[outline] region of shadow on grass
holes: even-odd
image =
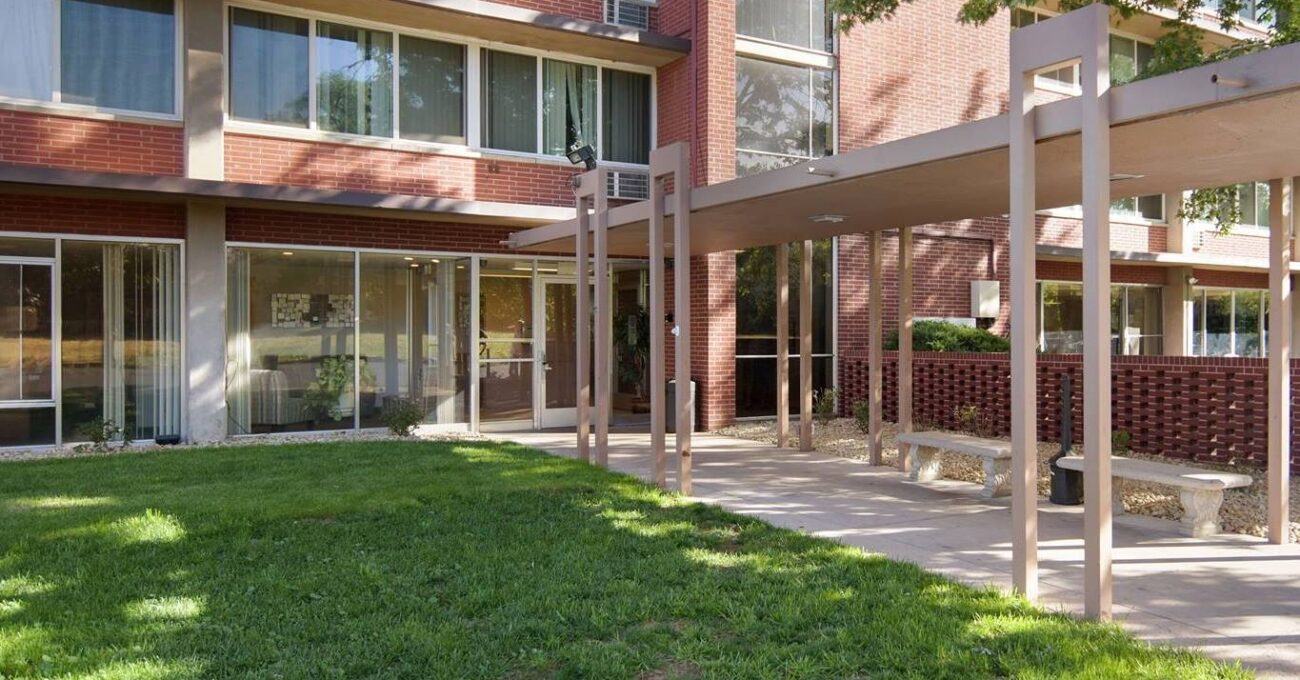
[[[1149,648],[1109,628],[1040,612],[1017,600],[955,584],[919,569],[680,499],[621,476],[510,444],[357,442],[182,451],[0,465],[0,676],[89,678],[278,677],[920,677],[1221,677],[1241,674],[1185,652]]]

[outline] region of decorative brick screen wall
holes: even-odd
[[[1264,465],[1267,457],[1267,361],[1256,358],[1144,357],[1113,357],[1113,428],[1131,433],[1133,449],[1179,459],[1224,463],[1241,459]],[[917,352],[914,367],[914,410],[916,421],[953,429],[959,425],[955,410],[966,405],[978,406],[982,418],[1000,435],[1009,435],[1010,370],[1007,355]],[[1040,441],[1059,441],[1060,382],[1063,375],[1071,374],[1073,385],[1074,442],[1082,444],[1082,355],[1040,355],[1038,362],[1038,428]],[[840,358],[841,413],[850,416],[853,403],[867,397],[867,360],[864,355]],[[885,352],[884,415],[892,422],[897,418],[897,358],[895,352]],[[1292,463],[1300,464],[1300,431],[1292,421]],[[1300,395],[1300,362],[1293,363],[1293,395]]]

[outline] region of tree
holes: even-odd
[[[1173,11],[1173,16],[1162,22],[1165,32],[1153,45],[1153,58],[1136,79],[1152,77],[1261,50],[1270,47],[1300,41],[1300,0],[1102,0],[1125,19],[1143,13]],[[1214,222],[1222,233],[1227,233],[1240,219],[1241,211],[1236,187],[1218,187],[1191,191],[1184,201],[1180,214],[1186,219]],[[1231,30],[1242,26],[1240,12],[1254,2],[1258,22],[1269,27],[1266,38],[1240,41],[1230,46],[1208,50],[1194,21],[1205,10],[1213,10],[1223,30]],[[846,32],[854,26],[871,24],[890,19],[905,5],[916,0],[829,0],[829,9],[836,13],[839,31]],[[964,0],[955,18],[962,25],[984,25],[1002,10],[1044,4],[1042,0]],[[1066,12],[1092,4],[1099,0],[1060,0],[1059,10]]]

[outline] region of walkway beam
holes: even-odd
[[[898,431],[902,433],[913,432],[913,244],[911,227],[899,228],[898,267],[897,271],[899,296],[898,307],[897,395],[898,401]],[[901,472],[910,472],[909,459],[899,447],[896,465]]]
[[[869,236],[870,249],[868,271],[869,280],[868,301],[868,380],[869,402],[868,459],[869,465],[878,466],[882,464],[883,450],[883,368],[882,364],[883,348],[882,300],[883,296],[882,265],[882,239],[880,230],[872,230]]]
[[[675,349],[675,361],[676,449],[679,463],[678,472],[679,491],[686,496],[692,494],[692,437],[694,409],[694,396],[691,389],[690,280],[691,207],[692,179],[690,161],[690,146],[686,143],[677,143],[665,148],[666,157],[662,161],[673,168],[673,229]]]
[[[777,336],[776,398],[777,420],[777,447],[782,449],[788,447],[790,430],[789,413],[789,243],[781,243],[776,246],[777,305],[776,312]]]
[[[578,176],[575,191],[577,223],[575,242],[577,289],[575,299],[577,320],[575,325],[576,401],[577,456],[586,463],[591,461],[590,439],[591,421],[591,320],[592,302],[590,298],[590,267],[589,260],[591,221],[591,212],[594,207],[596,191],[603,190],[603,183],[597,180],[597,169]]]
[[[1267,342],[1268,370],[1268,451],[1267,474],[1268,500],[1268,538],[1271,543],[1280,544],[1289,542],[1289,495],[1292,409],[1291,405],[1292,283],[1290,273],[1294,233],[1294,179],[1287,178],[1270,181],[1270,225],[1269,258],[1270,265],[1269,330]]]

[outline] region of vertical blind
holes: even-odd
[[[392,33],[364,29],[323,22],[317,22],[317,57],[319,68],[317,99],[318,126],[324,130],[378,136],[391,136],[393,119],[392,112]]]
[[[52,99],[52,58],[54,25],[53,4],[50,0],[8,0],[5,5],[5,20],[0,23],[0,65],[0,95],[26,99],[47,100]]]
[[[306,126],[308,119],[308,21],[304,19],[232,8],[230,36],[230,90],[232,114],[235,118]]]
[[[400,94],[400,136],[407,139],[462,144],[466,142],[464,121],[465,115],[464,85],[465,75],[465,48],[461,45],[403,36],[400,40],[399,90]]]
[[[536,85],[536,62],[534,57],[484,49],[482,60],[482,124],[483,146],[496,149],[530,152],[537,152],[536,124],[537,116]]]
[[[603,72],[602,94],[603,104],[603,158],[610,161],[647,164],[650,148],[650,76],[643,74],[606,69]]]
[[[173,0],[63,0],[61,7],[61,72],[60,89],[63,101],[109,108],[162,113],[174,113],[176,27]]]

